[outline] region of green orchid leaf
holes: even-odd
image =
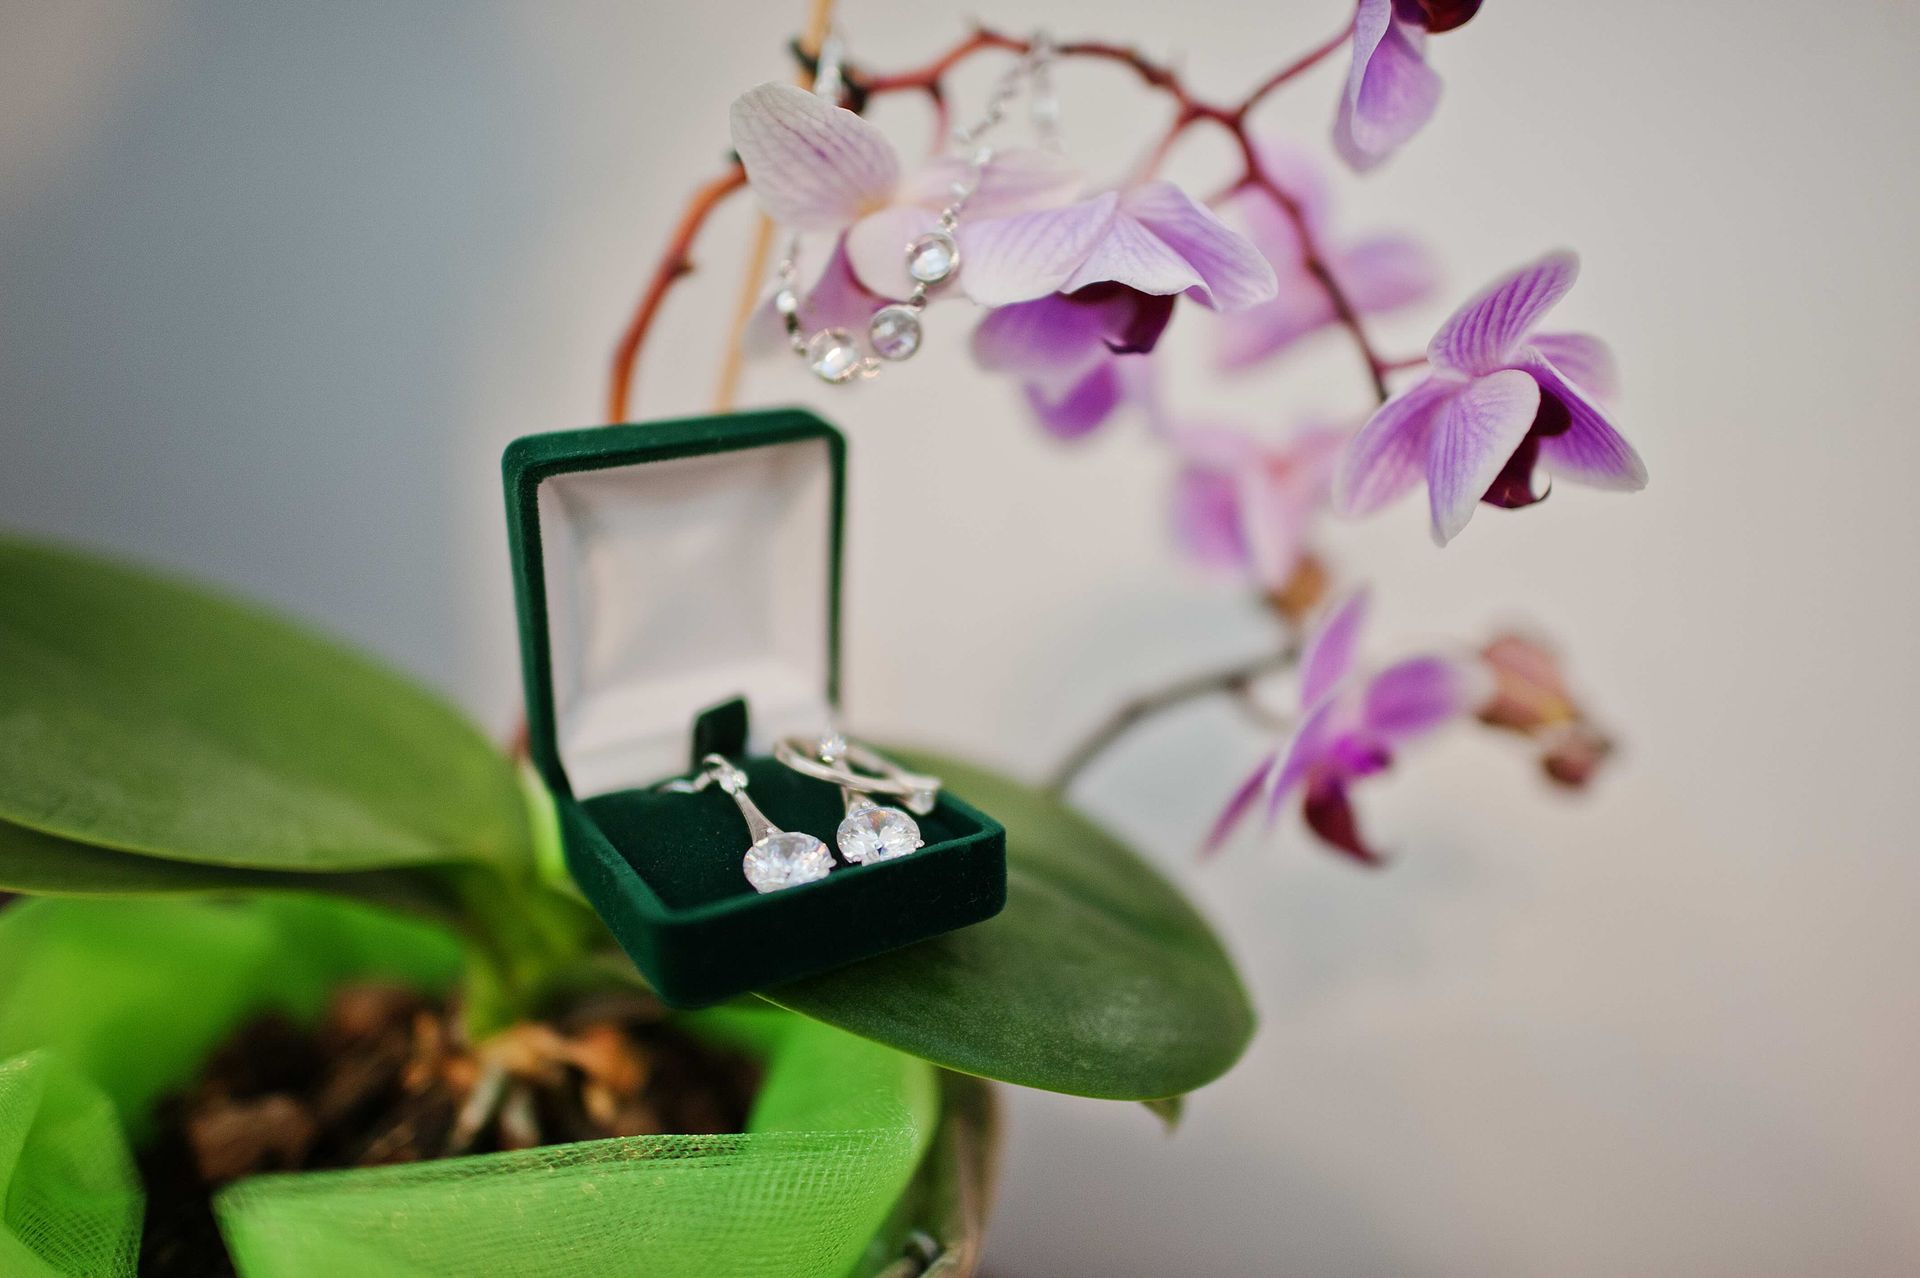
[[[1002,914],[986,922],[763,994],[768,1000],[957,1071],[1047,1090],[1111,1099],[1148,1100],[1177,1096],[1219,1077],[1238,1059],[1253,1033],[1254,1015],[1233,964],[1203,919],[1170,883],[1112,835],[1040,790],[955,759],[909,754],[911,765],[942,775],[953,791],[1002,821],[1008,830],[1008,903]]]
[[[453,924],[463,920],[458,897],[440,873],[430,870],[359,871],[332,874],[270,871],[167,860],[75,842],[0,821],[0,890],[43,896],[146,896],[277,891],[321,892],[399,909]]]
[[[438,864],[480,864],[522,871],[530,859],[527,818],[511,766],[458,712],[412,682],[326,639],[246,605],[123,564],[31,541],[0,537],[0,821],[106,851],[216,866],[279,871],[359,871]]]

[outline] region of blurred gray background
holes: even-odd
[[[1190,849],[1224,787],[1266,743],[1224,711],[1202,708],[1144,731],[1083,784],[1085,803],[1187,882],[1231,940],[1264,1016],[1251,1055],[1167,1136],[1138,1108],[1019,1093],[990,1267],[1018,1274],[1894,1274],[1920,1272],[1920,1129],[1914,657],[1920,439],[1911,405],[1920,300],[1914,245],[1920,8],[1909,1],[1495,4],[1432,50],[1448,88],[1437,122],[1393,165],[1339,187],[1347,226],[1420,229],[1442,254],[1449,287],[1428,311],[1382,327],[1389,348],[1414,352],[1440,315],[1488,277],[1559,243],[1582,250],[1587,273],[1555,320],[1609,337],[1627,375],[1625,422],[1654,476],[1634,499],[1567,491],[1519,516],[1487,512],[1444,554],[1427,543],[1417,502],[1330,539],[1340,562],[1378,587],[1378,651],[1527,618],[1566,640],[1578,684],[1627,742],[1623,759],[1583,800],[1547,794],[1507,743],[1461,732],[1368,794],[1366,815],[1399,857],[1387,874],[1355,873],[1286,828],[1199,868]],[[607,354],[686,191],[720,166],[729,98],[786,68],[803,4],[0,2],[0,522],[137,554],[264,598],[382,652],[505,732],[518,701],[496,458],[516,434],[596,421]],[[1040,437],[1004,385],[970,373],[956,313],[916,364],[845,395],[816,390],[786,361],[753,372],[748,402],[813,401],[853,437],[848,679],[856,728],[945,744],[1032,774],[1127,691],[1252,649],[1266,634],[1238,591],[1183,566],[1165,538],[1166,459],[1132,426],[1066,449]],[[1226,98],[1341,24],[1347,1],[1115,3],[970,5],[986,21],[1139,43]],[[641,375],[640,416],[703,409],[750,232],[744,204],[713,224]],[[1203,371],[1191,322],[1172,335],[1183,398],[1277,433],[1302,413],[1353,413],[1364,403],[1350,352],[1329,340],[1269,377],[1217,386]],[[1112,171],[1145,144],[1164,109],[1112,69],[1064,73],[1069,145]],[[971,11],[845,0],[839,13],[857,56],[887,68],[916,64],[957,37]],[[1330,65],[1288,91],[1262,119],[1320,143],[1341,71]],[[1227,159],[1219,139],[1194,138],[1173,169],[1207,190]],[[909,151],[926,135],[917,107],[879,115]],[[985,68],[959,81],[962,114],[985,87]]]

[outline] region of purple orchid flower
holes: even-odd
[[[796,231],[844,234],[851,269],[862,286],[880,297],[905,298],[914,286],[905,269],[906,245],[937,224],[939,209],[950,200],[952,183],[964,173],[959,161],[941,158],[905,178],[897,152],[881,130],[858,115],[792,84],[766,83],[739,95],[730,108],[731,137],[755,194],[771,217]],[[966,206],[970,217],[998,217],[1055,206],[1079,197],[1085,185],[1077,170],[1058,153],[1031,148],[1009,148],[994,154]]]
[[[1310,531],[1329,506],[1333,474],[1349,435],[1345,431],[1309,426],[1277,448],[1240,431],[1214,427],[1188,427],[1169,430],[1169,441],[1184,460],[1174,484],[1174,529],[1177,542],[1195,561],[1210,567],[1249,572],[1267,592],[1284,591],[1308,555]]]
[[[1020,377],[1026,397],[1044,427],[1061,440],[1080,438],[1104,423],[1131,394],[1138,379],[1119,357],[1151,352],[1171,318],[1175,298],[1142,293],[1117,283],[1092,284],[1074,293],[1057,293],[991,310],[975,331],[971,342],[975,359],[983,368]]]
[[[1269,754],[1234,792],[1205,842],[1204,851],[1217,850],[1265,796],[1269,822],[1298,793],[1307,826],[1327,846],[1367,866],[1383,864],[1383,858],[1361,836],[1349,793],[1354,783],[1387,770],[1401,749],[1471,711],[1485,696],[1485,673],[1470,663],[1436,655],[1411,657],[1364,678],[1354,673],[1354,660],[1367,609],[1367,596],[1361,591],[1338,606],[1309,641],[1301,660],[1301,725],[1284,754]]]
[[[1362,172],[1377,165],[1424,126],[1436,110],[1442,82],[1424,60],[1425,37],[1463,25],[1478,10],[1480,0],[1359,0],[1353,28],[1351,65],[1334,126],[1335,147],[1351,167]]]
[[[1480,501],[1512,508],[1542,500],[1546,491],[1535,488],[1535,468],[1572,482],[1615,491],[1636,491],[1647,483],[1645,465],[1612,424],[1602,404],[1613,392],[1612,356],[1598,339],[1580,334],[1536,335],[1531,331],[1578,277],[1578,258],[1565,251],[1553,253],[1499,280],[1448,318],[1428,346],[1433,375],[1384,404],[1362,428],[1344,457],[1335,485],[1335,508],[1352,516],[1376,511],[1427,478],[1433,538],[1443,546],[1464,528]]]
[[[961,256],[960,288],[976,301],[996,308],[976,333],[974,353],[983,366],[1021,376],[1027,398],[1046,428],[1061,438],[1079,438],[1107,420],[1143,378],[1138,368],[1129,373],[1117,356],[1151,352],[1171,317],[1174,300],[1183,294],[1214,310],[1240,310],[1273,298],[1278,284],[1271,265],[1251,243],[1171,183],[1155,182],[1048,210],[962,222],[958,234]]]
[[[1277,139],[1264,139],[1258,146],[1261,171],[1291,196],[1311,238],[1351,305],[1360,315],[1386,313],[1427,300],[1438,286],[1438,269],[1426,247],[1409,237],[1387,234],[1369,236],[1347,244],[1338,244],[1334,233],[1332,192],[1323,167],[1308,150]],[[1337,313],[1324,285],[1308,269],[1299,226],[1265,191],[1250,187],[1233,195],[1226,206],[1248,226],[1251,239],[1274,267],[1280,283],[1275,298],[1222,319],[1222,337],[1215,353],[1220,367],[1239,370],[1275,357],[1305,337],[1338,321]]]
[[[1278,288],[1274,270],[1257,248],[1213,212],[1167,181],[1154,181],[1122,191],[1109,191],[1068,205],[1005,216],[980,217],[970,211],[957,232],[962,262],[959,283],[969,297],[986,306],[1003,307],[1057,293],[1073,294],[1096,284],[1115,284],[1152,297],[1185,295],[1214,310],[1241,310],[1272,298]]]

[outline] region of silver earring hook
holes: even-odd
[[[698,777],[667,782],[657,788],[673,793],[696,793],[716,784],[733,801],[748,828],[751,843],[743,856],[742,868],[749,885],[762,894],[825,878],[833,866],[832,856],[820,840],[806,833],[785,831],[773,823],[748,794],[748,775],[722,755],[709,753],[702,761]]]

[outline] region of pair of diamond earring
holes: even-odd
[[[779,743],[774,751],[778,761],[804,775],[839,786],[846,812],[836,832],[836,844],[849,864],[870,864],[907,855],[925,845],[916,822],[903,810],[875,803],[870,792],[898,795],[916,812],[925,816],[937,803],[940,779],[907,771],[867,748],[850,745],[835,732],[811,742],[812,756],[792,738]],[[783,830],[774,824],[747,794],[748,777],[722,755],[707,755],[698,778],[667,783],[664,789],[691,793],[715,784],[733,800],[746,822],[752,842],[743,858],[743,871],[750,885],[763,894],[826,877],[835,862],[823,841],[803,832]]]

